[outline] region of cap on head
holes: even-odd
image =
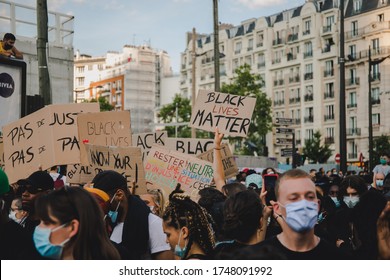
[[[47,172],[43,171],[37,171],[33,173],[26,179],[19,180],[17,183],[19,185],[30,185],[36,188],[40,191],[44,191],[51,190],[54,188],[54,182],[52,178]]]
[[[9,185],[9,181],[7,176],[5,172],[0,168],[0,195],[2,195],[9,192],[10,189]]]
[[[249,187],[254,184],[256,185],[256,189],[260,189],[262,186],[262,176],[258,174],[251,174],[247,176],[246,175],[245,183],[247,187]]]
[[[102,190],[107,193],[114,191],[117,189],[121,189],[127,191],[127,183],[126,178],[122,176],[122,175],[115,171],[109,170],[105,171],[104,171],[97,174],[92,181],[93,185],[93,187]]]

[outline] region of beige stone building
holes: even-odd
[[[228,82],[237,67],[246,63],[251,65],[253,73],[261,74],[265,82],[263,90],[271,98],[273,106],[273,118],[293,118],[297,147],[302,149],[305,139],[312,138],[315,131],[320,130],[324,142],[330,144],[334,154],[339,153],[339,105],[340,101],[339,64],[340,13],[338,0],[304,0],[301,6],[272,15],[243,21],[239,26],[221,25],[219,33],[220,51],[225,56],[220,59],[220,73],[221,83]],[[371,47],[372,61],[390,56],[390,0],[345,0],[345,57],[347,150],[347,162],[357,163],[361,154],[368,159],[368,69],[368,51]],[[390,135],[390,57],[372,68],[371,85],[373,136]],[[213,35],[199,35],[197,39],[196,82],[196,89],[214,89]],[[181,93],[191,97],[192,70],[191,59],[192,40],[188,35],[187,46],[182,55],[181,78]],[[279,162],[285,162],[286,158],[281,157],[281,148],[287,147],[275,144],[277,136],[274,131],[267,135],[267,145],[269,149],[269,156],[278,158]],[[328,161],[334,161],[334,155]]]

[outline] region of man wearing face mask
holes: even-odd
[[[381,173],[385,174],[383,175],[385,176],[390,173],[390,165],[388,165],[389,161],[389,157],[388,155],[383,153],[380,157],[380,164],[376,165],[373,170],[373,181],[372,185],[375,189],[376,187],[376,174]]]
[[[0,40],[0,54],[7,57],[13,57],[19,59],[23,59],[23,55],[14,45],[16,40],[15,36],[11,33],[6,33],[3,38],[3,40]]]
[[[260,247],[268,245],[273,247],[288,259],[305,260],[341,259],[346,258],[337,249],[336,247],[326,241],[315,235],[314,228],[317,222],[319,207],[319,201],[316,194],[316,188],[309,174],[299,169],[293,169],[284,173],[276,182],[275,192],[277,201],[272,203],[275,218],[279,223],[283,232],[275,236],[260,243]]]
[[[174,259],[169,245],[166,241],[166,236],[163,231],[161,218],[151,213],[149,208],[138,196],[130,194],[126,179],[121,175],[114,171],[103,171],[96,175],[92,182],[94,188],[100,189],[108,194],[110,198],[110,209],[106,217],[110,219],[113,229],[110,239],[125,248],[129,252],[129,256],[122,256],[123,259]]]

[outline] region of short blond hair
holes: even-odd
[[[307,178],[310,180],[311,180],[311,176],[306,172],[304,170],[298,169],[292,169],[288,171],[287,171],[280,176],[276,182],[275,187],[275,192],[276,198],[278,201],[279,195],[279,188],[282,181],[288,179],[294,179]]]

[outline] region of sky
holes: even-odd
[[[194,26],[199,33],[211,34],[213,30],[213,0],[47,0],[49,10],[75,16],[73,41],[74,51],[78,50],[83,54],[88,54],[94,56],[103,56],[109,51],[121,51],[125,44],[137,45],[149,44],[153,49],[164,50],[170,55],[173,72],[178,73],[180,65],[180,54],[186,49],[186,33],[191,32]],[[219,22],[239,25],[242,21],[252,18],[267,16],[304,4],[305,0],[220,0],[218,4],[219,8]],[[13,2],[36,7],[36,0],[14,0]]]

